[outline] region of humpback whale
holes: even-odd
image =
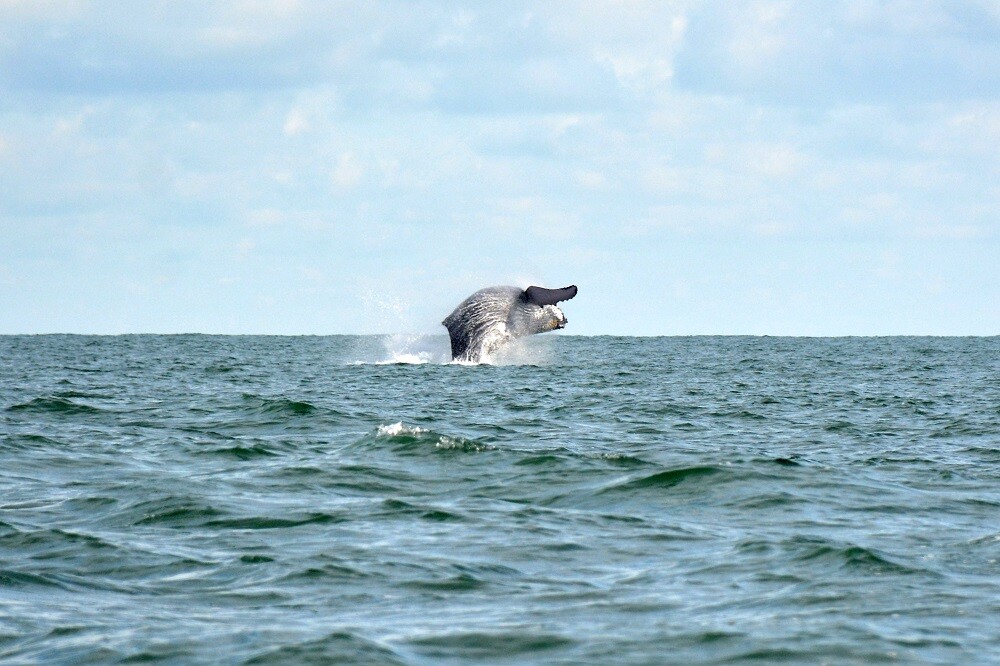
[[[481,289],[462,301],[442,323],[449,332],[453,360],[473,362],[481,361],[515,338],[564,328],[568,320],[556,303],[571,299],[577,294],[577,287],[573,285],[559,289],[550,289],[534,286],[523,289],[513,286],[497,286]]]

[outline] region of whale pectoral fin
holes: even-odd
[[[468,332],[463,329],[460,325],[452,321],[451,316],[443,322],[448,331],[452,355],[453,360],[462,357],[467,353],[470,343]]]
[[[527,302],[541,306],[550,305],[554,305],[559,302],[569,300],[576,296],[578,288],[574,285],[558,289],[551,289],[535,286],[530,286],[525,290],[522,298]]]
[[[462,358],[467,354],[469,346],[469,342],[466,336],[462,335],[457,335],[450,332],[450,337],[452,358],[453,360]]]

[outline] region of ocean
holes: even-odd
[[[449,364],[446,336],[0,336],[0,661],[7,663],[335,663],[432,664],[1000,663],[1000,338],[583,337],[549,334],[528,338],[488,365]]]

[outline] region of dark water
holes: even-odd
[[[81,337],[0,337],[0,659],[6,662],[437,663],[641,663],[814,662],[995,663],[1000,661],[1000,339],[585,338],[538,336],[503,365],[379,364],[364,361],[421,356],[384,347],[380,339],[171,336]],[[433,357],[446,340],[419,340]]]

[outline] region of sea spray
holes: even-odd
[[[517,339],[491,355],[485,356],[478,362],[452,361],[449,352],[447,335],[399,333],[376,336],[360,336],[354,350],[349,356],[348,365],[393,365],[448,364],[472,366],[481,365],[516,366],[521,365],[540,366],[550,364],[555,355],[553,337],[547,335],[548,339],[528,338]]]
[[[356,357],[350,364],[411,364],[444,363],[450,359],[447,337],[440,333],[400,332],[421,327],[415,325],[409,301],[397,295],[368,289],[362,297],[365,320],[383,334],[376,336],[366,336],[359,341],[365,343],[356,350]],[[378,344],[372,345],[373,340]]]
[[[381,364],[409,364],[442,363],[447,362],[449,358],[446,339],[440,335],[402,334],[382,335],[383,357],[375,362]]]

